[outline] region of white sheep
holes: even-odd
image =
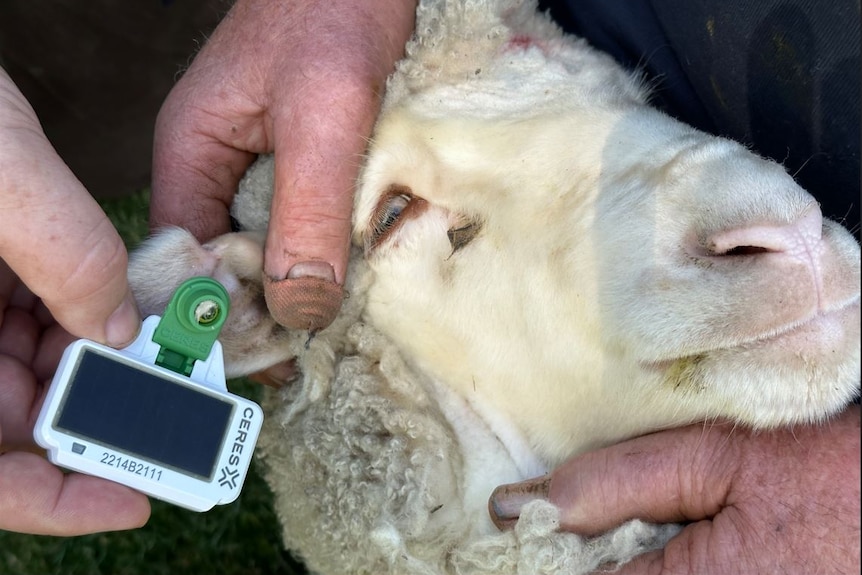
[[[780,168],[735,143],[699,132],[648,107],[643,84],[607,57],[560,30],[530,2],[511,0],[427,1],[418,8],[416,33],[391,80],[355,194],[354,247],[344,307],[332,326],[314,335],[287,331],[270,319],[261,293],[262,246],[272,187],[271,158],[263,158],[247,173],[234,205],[234,216],[249,233],[229,234],[202,246],[183,230],[167,230],[134,254],[129,276],[143,312],[159,313],[176,285],[191,275],[210,275],[227,285],[233,306],[222,337],[229,375],[244,375],[296,357],[299,378],[270,397],[259,453],[275,496],[286,545],[320,573],[581,573],[664,544],[676,528],[632,522],[591,541],[557,531],[556,510],[540,501],[527,506],[514,530],[500,533],[488,518],[487,500],[495,486],[540,475],[574,454],[657,429],[720,417],[760,428],[824,420],[860,393],[860,251],[855,239],[838,224],[822,219],[817,203]]]

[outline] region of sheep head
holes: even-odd
[[[461,116],[428,117],[419,110],[391,109],[379,124],[356,200],[356,241],[364,245],[375,279],[368,293],[366,316],[426,372],[457,391],[504,426],[514,424],[543,456],[555,461],[579,450],[655,428],[718,416],[761,427],[817,420],[843,406],[859,389],[859,248],[846,229],[822,219],[816,203],[779,166],[756,157],[739,145],[695,132],[640,105],[624,111],[566,108],[559,112],[498,122]]]
[[[776,163],[761,159],[739,144],[698,132],[649,107],[640,84],[603,55],[547,29],[544,19],[528,18],[517,10],[497,15],[501,26],[465,49],[458,33],[448,33],[449,69],[435,64],[440,45],[413,44],[408,61],[393,80],[386,107],[377,125],[357,191],[354,240],[363,247],[375,277],[368,294],[366,314],[423,371],[466,397],[505,438],[514,427],[543,460],[555,463],[573,453],[653,429],[709,418],[724,418],[760,427],[822,420],[858,394],[860,377],[860,253],[855,239],[838,224],[822,219],[817,203]]]

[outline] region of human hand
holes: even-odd
[[[686,527],[661,550],[644,554],[614,572],[623,575],[646,574],[738,574],[742,573],[855,574],[860,572],[860,407],[853,405],[836,418],[821,425],[799,426],[790,429],[757,433],[728,425],[698,425],[652,434],[574,458],[546,477],[516,487],[504,486],[495,491],[490,505],[503,523],[518,516],[516,507],[530,498],[545,497],[561,509],[561,528],[588,536],[604,532],[632,518],[661,523],[686,522]]]
[[[229,208],[239,179],[257,154],[275,151],[275,189],[265,253],[265,292],[270,311],[279,323],[297,329],[314,329],[328,326],[340,307],[348,257],[353,184],[376,116],[387,76],[400,56],[413,27],[415,2],[404,0],[352,0],[337,3],[326,0],[238,0],[166,100],[158,116],[155,137],[151,223],[155,226],[170,224],[187,228],[202,242],[229,230]]]
[[[45,137],[34,112],[6,73],[0,68],[0,262],[0,529],[46,534],[68,535],[134,527],[145,523],[150,510],[146,496],[112,482],[78,474],[66,474],[35,453],[32,432],[47,382],[55,369],[63,349],[72,339],[69,333],[119,347],[134,339],[141,322],[126,279],[127,254],[120,238],[100,208],[56,154]]]

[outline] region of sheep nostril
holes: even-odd
[[[738,246],[733,248],[732,248],[721,254],[716,254],[723,256],[747,256],[770,252],[768,248],[756,246]]]
[[[818,207],[812,207],[804,212],[797,220],[786,224],[756,224],[723,231],[709,235],[703,244],[709,255],[718,257],[733,256],[749,256],[767,253],[784,253],[801,256],[812,251],[813,247],[820,241],[822,230],[822,216]]]

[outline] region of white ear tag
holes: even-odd
[[[195,511],[207,511],[217,504],[227,504],[239,497],[264,417],[258,404],[228,392],[225,381],[222,348],[217,338],[229,310],[229,295],[215,279],[198,277],[186,281],[177,289],[162,318],[150,315],[143,323],[141,333],[132,344],[118,351],[88,340],[78,340],[66,348],[33,431],[36,442],[47,450],[50,461],[66,468],[116,481],[146,494]]]

